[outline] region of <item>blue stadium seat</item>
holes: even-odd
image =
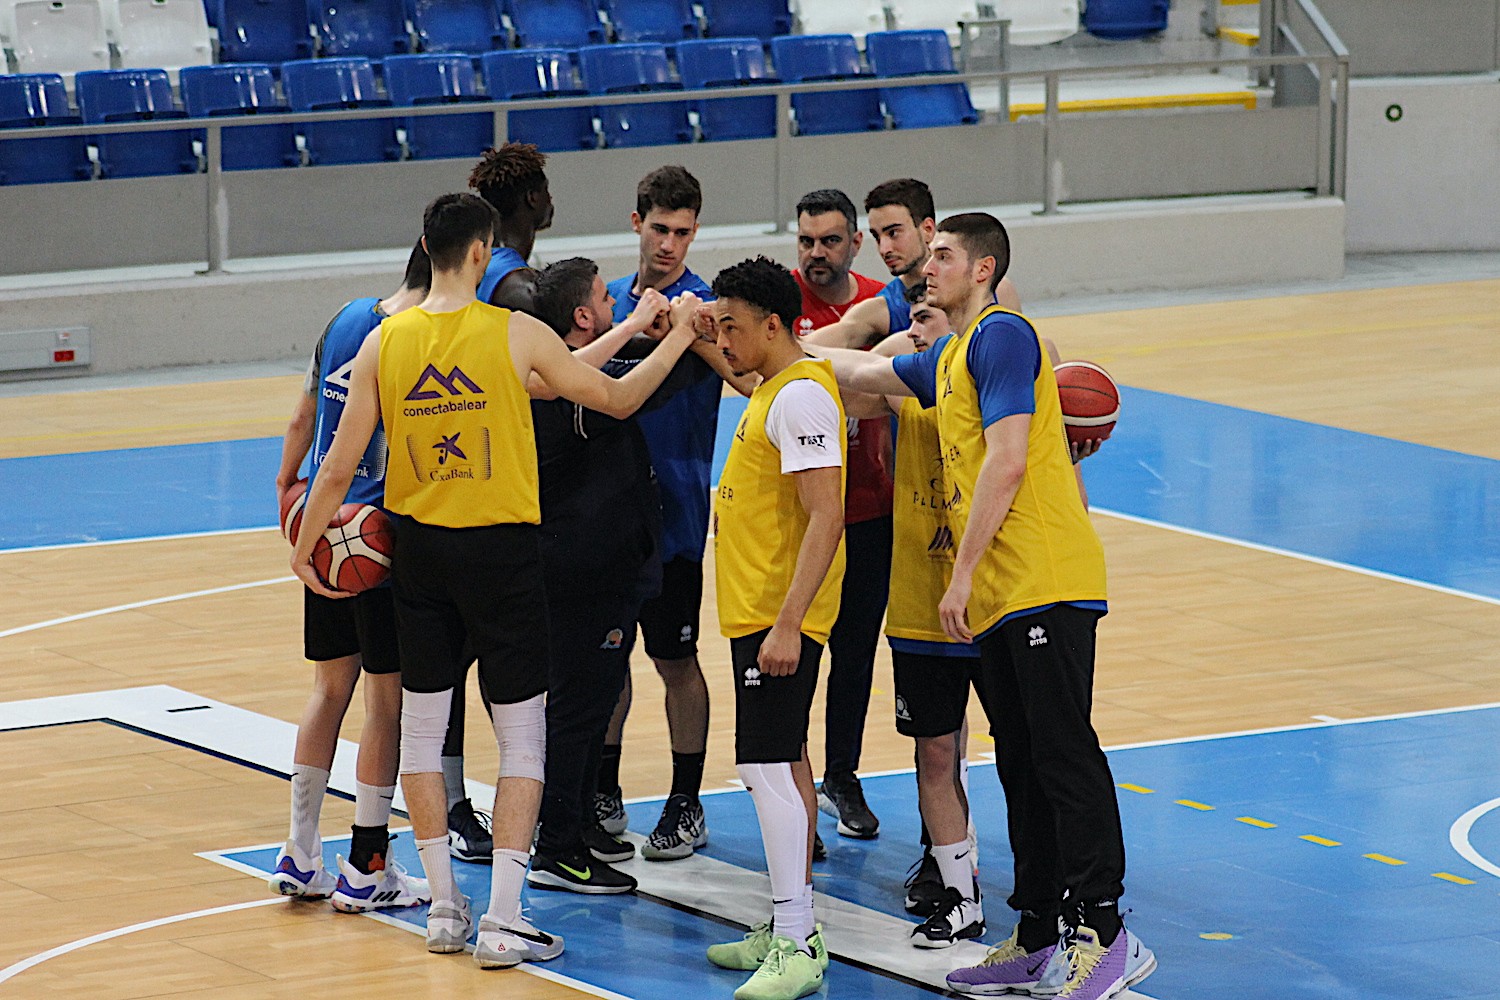
[[[586,46],[579,50],[579,59],[585,85],[592,94],[613,94],[681,89],[672,79],[665,46],[653,43]],[[653,104],[602,106],[596,109],[606,147],[634,147],[672,144],[691,141],[692,135],[687,102],[665,102]]]
[[[1127,39],[1138,38],[1163,31],[1167,26],[1169,0],[1090,0],[1084,12],[1084,27],[1091,34],[1106,39]]]
[[[218,10],[216,18],[220,41],[219,62],[273,62],[310,57],[312,53],[312,39],[308,24],[307,0],[214,0]]]
[[[792,20],[788,0],[700,0],[705,16],[707,37],[732,37],[753,36],[765,41],[777,36],[791,34]]]
[[[677,63],[684,88],[691,90],[779,82],[768,72],[763,48],[758,38],[685,40],[676,46]],[[776,99],[772,97],[751,97],[695,102],[702,139],[712,141],[774,137],[776,130]]]
[[[491,99],[523,100],[552,96],[584,96],[587,92],[578,86],[571,54],[567,49],[527,49],[486,53],[481,58],[481,67]],[[597,144],[592,109],[586,106],[548,110],[518,111],[509,113],[507,133],[511,140],[535,144],[541,151],[552,152],[595,148]]]
[[[576,47],[605,42],[604,29],[594,0],[504,0],[505,10],[516,33],[518,47]]]
[[[445,53],[456,52],[474,53],[504,48],[507,42],[506,33],[500,19],[499,11],[492,0],[407,0],[407,8],[421,51]]]
[[[410,41],[406,24],[406,12],[401,0],[312,0],[310,7],[313,25],[321,42],[321,56],[361,56],[376,58],[410,51]]]
[[[175,105],[170,79],[163,69],[131,69],[90,71],[76,74],[75,85],[82,116],[86,123],[100,123],[180,118],[188,116]],[[197,172],[199,165],[192,144],[192,130],[154,132],[132,135],[101,135],[93,138],[99,152],[101,177],[132,177]]]
[[[860,65],[859,51],[852,36],[844,33],[779,37],[772,40],[772,52],[778,74],[787,82],[852,79],[870,75]],[[794,95],[792,103],[800,135],[828,134],[883,129],[885,124],[878,91],[871,89],[818,94]]]
[[[92,178],[93,168],[89,160],[86,139],[79,137],[0,142],[0,185],[58,182]],[[57,74],[31,74],[27,75],[0,76],[0,128],[11,129],[53,125],[77,125],[82,119],[71,112],[62,77]]]
[[[336,58],[332,59],[291,61],[282,65],[283,88],[293,109],[297,111],[327,110],[390,106],[390,101],[378,98],[372,64],[364,58]],[[396,120],[387,118],[354,121],[309,123],[302,126],[309,162],[315,165],[363,163],[400,159],[400,151],[395,134]]]
[[[471,56],[449,54],[421,54],[388,57],[384,62],[384,78],[387,90],[396,106],[407,106],[484,101]],[[413,159],[475,157],[494,144],[494,118],[490,112],[471,115],[409,118],[405,121],[408,148]]]
[[[695,39],[699,37],[698,23],[689,0],[602,0],[601,6],[613,25],[617,41],[629,43],[640,42],[659,42],[668,44],[685,39]]]
[[[273,68],[270,64],[223,64],[215,66],[186,67],[181,72],[181,89],[188,114],[193,117],[209,117],[281,113],[289,110],[275,95]],[[299,165],[302,157],[296,146],[295,128],[290,124],[222,129],[222,165],[225,170],[279,168]]]
[[[914,75],[956,73],[947,32],[940,29],[870,32],[866,37],[866,53],[877,76],[885,79]],[[882,88],[881,98],[895,128],[938,127],[977,123],[980,116],[973,106],[966,84]]]

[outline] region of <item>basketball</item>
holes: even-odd
[[[380,585],[388,579],[394,545],[394,536],[389,520],[382,511],[372,505],[347,503],[338,509],[327,530],[314,546],[310,561],[319,575],[331,588],[351,593],[360,593]]]
[[[308,488],[308,480],[300,479],[287,490],[281,500],[279,521],[281,532],[290,543],[296,545]]]
[[[1101,366],[1085,361],[1065,361],[1055,367],[1055,371],[1066,433],[1070,444],[1080,444],[1089,440],[1105,440],[1109,438],[1118,418],[1120,400],[1118,387],[1111,377]]]

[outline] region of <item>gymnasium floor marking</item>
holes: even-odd
[[[161,605],[194,598],[236,592],[281,583],[295,582],[296,577],[289,575],[239,584],[229,585],[145,600],[93,610],[11,628],[0,632],[1,639],[50,627],[126,611]]]

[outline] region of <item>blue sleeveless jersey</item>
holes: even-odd
[[[378,310],[379,298],[361,298],[348,303],[329,324],[321,341],[318,392],[314,433],[309,475],[309,491],[320,466],[332,445],[334,435],[346,405],[354,359],[369,333],[379,327],[385,316]],[[383,425],[378,425],[357,468],[345,501],[382,506],[387,460],[387,446]]]
[[[880,295],[885,301],[888,309],[889,319],[888,333],[899,333],[911,328],[911,304],[906,300],[906,285],[899,277],[891,280],[881,291]]]
[[[710,481],[723,381],[695,357],[690,363],[701,363],[706,372],[703,378],[678,392],[660,408],[636,417],[645,437],[661,495],[663,522],[662,562],[679,558],[702,562],[708,527]],[[607,289],[615,299],[614,320],[617,324],[629,316],[640,300],[633,292],[638,275],[633,274],[610,283]],[[679,279],[662,292],[669,298],[690,290],[706,301],[714,298],[711,287],[688,269]]]
[[[492,257],[477,291],[477,298],[482,302],[489,303],[492,294],[501,281],[513,271],[527,266],[526,260],[514,249],[504,246],[495,246]]]

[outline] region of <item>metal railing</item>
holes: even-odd
[[[1116,75],[1160,75],[1202,70],[1268,70],[1306,66],[1322,80],[1339,80],[1337,105],[1330,110],[1330,88],[1321,86],[1318,141],[1319,195],[1342,194],[1347,123],[1348,56],[1333,36],[1327,53],[1258,54],[1244,57],[1040,70],[1003,70],[888,78],[869,77],[795,84],[784,83],[699,90],[664,90],[633,93],[411,106],[383,106],[333,111],[303,112],[0,129],[0,141],[24,141],[54,138],[194,130],[204,131],[207,186],[204,227],[208,273],[221,272],[228,255],[229,216],[222,159],[222,137],[225,129],[322,122],[438,117],[488,112],[494,115],[495,143],[506,141],[510,112],[760,97],[775,97],[777,130],[773,141],[771,218],[775,232],[786,232],[791,206],[782,182],[791,146],[800,140],[792,133],[792,97],[856,90],[965,83],[971,88],[994,85],[1001,95],[999,121],[1009,121],[1008,87],[1016,81],[1042,81],[1046,95],[1042,120],[1042,215],[1055,214],[1059,208],[1062,176],[1059,91],[1064,79]],[[1273,0],[1278,4],[1293,3],[1317,25],[1322,21],[1308,0]]]

